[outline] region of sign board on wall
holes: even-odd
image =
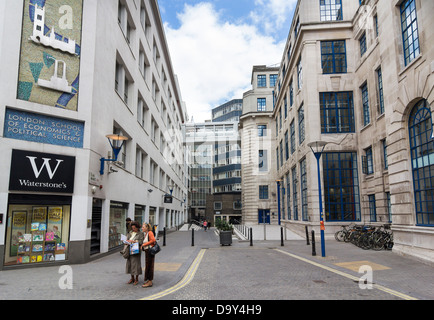
[[[71,120],[62,119],[38,114],[6,108],[4,131],[4,137],[14,139],[64,146],[78,148],[83,148],[84,123]]]
[[[24,0],[23,17],[17,98],[23,100],[60,108],[78,111],[79,75],[81,51],[81,36],[82,22],[83,0]]]
[[[75,164],[75,157],[19,150],[12,150],[11,166],[9,190],[18,191],[50,192],[63,193],[73,193],[74,186]]]

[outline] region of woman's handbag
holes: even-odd
[[[128,259],[130,255],[130,245],[128,244],[124,244],[124,247],[122,251],[121,252],[122,256],[126,259]]]
[[[149,253],[154,256],[159,252],[161,251],[161,249],[157,242],[155,242],[155,245],[149,249]]]

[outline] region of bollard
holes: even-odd
[[[163,246],[166,246],[166,227],[164,227],[163,230]]]
[[[283,227],[281,227],[281,246],[284,246],[283,231]]]
[[[194,229],[192,229],[192,242],[191,246],[194,246]]]
[[[315,243],[315,235],[314,230],[311,231],[312,235],[312,256],[316,256]]]
[[[310,245],[309,240],[308,227],[306,224],[305,229],[306,235],[306,239],[307,243],[305,244]]]
[[[253,246],[253,232],[251,227],[250,230],[250,246]]]

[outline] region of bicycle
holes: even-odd
[[[385,249],[386,250],[391,250],[393,246],[393,234],[390,230],[390,224],[384,224],[384,225],[377,229],[374,233],[372,237],[372,249],[378,251]]]
[[[352,229],[354,228],[355,224],[353,223],[349,225],[348,226],[344,225],[341,226],[342,229],[337,231],[334,236],[335,236],[335,239],[340,242],[348,242],[348,239]]]

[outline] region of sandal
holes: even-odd
[[[134,282],[134,279],[130,279],[127,283],[128,284],[130,284]]]
[[[152,287],[153,283],[152,285],[152,281],[149,281],[147,282],[143,285],[142,286],[143,288]]]

